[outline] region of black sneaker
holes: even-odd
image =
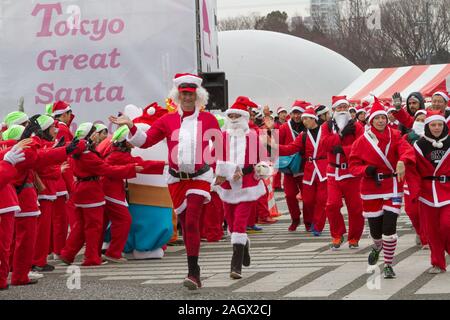
[[[384,270],[384,279],[392,279],[396,278],[396,275],[391,265],[385,265]]]
[[[368,264],[371,265],[375,265],[378,261],[381,250],[382,249],[378,250],[374,248],[372,248],[372,250],[368,257]]]
[[[39,272],[50,272],[54,271],[55,267],[52,265],[47,264],[42,267],[38,266],[32,266],[32,271]]]

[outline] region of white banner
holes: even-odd
[[[0,0],[0,112],[1,120],[8,113],[17,109],[17,102],[22,95],[25,99],[25,110],[30,116],[37,113],[44,113],[44,105],[61,99],[70,102],[76,116],[75,122],[96,121],[106,122],[108,116],[116,113],[129,103],[143,107],[155,101],[162,105],[172,85],[172,76],[178,72],[197,72],[196,22],[195,1],[145,0],[77,0],[73,1],[53,0]]]

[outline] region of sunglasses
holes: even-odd
[[[193,88],[193,89],[197,88],[197,85],[192,83],[183,83],[179,85],[179,89],[189,88]]]

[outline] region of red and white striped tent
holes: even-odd
[[[401,92],[402,96],[406,97],[411,93],[416,91],[421,92],[424,97],[430,97],[435,91],[450,91],[450,64],[442,64],[438,65],[430,65],[412,66],[393,68],[369,69],[339,94],[346,95],[351,102],[357,103],[369,95],[372,94],[376,96],[381,100],[389,101],[395,92]]]

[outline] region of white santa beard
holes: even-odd
[[[336,122],[337,125],[340,130],[343,130],[347,125],[351,119],[351,117],[350,113],[346,112],[336,112],[333,117]]]
[[[227,133],[232,136],[242,136],[246,134],[249,129],[248,122],[247,118],[242,117],[237,120],[232,121],[232,120],[227,119],[226,129]]]

